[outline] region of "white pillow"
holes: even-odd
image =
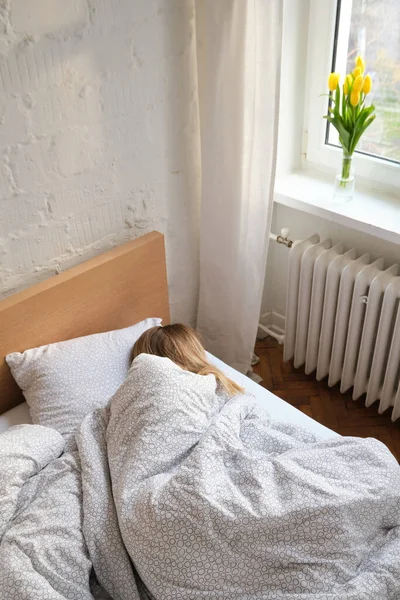
[[[23,392],[29,406],[33,423],[54,428],[65,436],[72,436],[80,422],[88,413],[97,408],[105,406],[111,397],[123,382],[130,366],[133,345],[143,332],[152,327],[161,324],[161,319],[150,318],[128,328],[86,336],[27,350],[21,353],[17,352],[7,355],[6,360],[17,383]]]

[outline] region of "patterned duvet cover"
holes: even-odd
[[[400,467],[384,445],[372,439],[340,438],[323,441],[299,427],[273,421],[248,394],[229,399],[217,391],[214,376],[199,376],[182,370],[167,359],[141,354],[134,362],[126,380],[106,408],[86,416],[77,433],[78,450],[63,454],[63,439],[53,430],[36,426],[20,426],[0,436],[0,599],[84,599],[93,597],[93,568],[105,594],[116,600],[195,600],[199,599],[250,600],[400,600]]]
[[[82,532],[82,502],[79,458],[77,452],[64,452],[64,441],[61,435],[53,429],[36,425],[23,425],[14,427],[0,435],[0,600],[42,600],[87,599],[92,598],[89,585],[91,564]]]

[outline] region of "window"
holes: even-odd
[[[307,134],[306,159],[309,164],[332,170],[339,168],[341,151],[336,132],[322,117],[327,114],[327,99],[324,95],[327,91],[327,76],[333,70],[340,73],[342,82],[345,74],[354,70],[354,60],[358,53],[363,56],[373,80],[371,99],[376,108],[376,119],[361,139],[354,157],[357,175],[373,182],[378,182],[389,189],[400,188],[400,0],[310,0],[310,11],[307,59],[307,84],[305,130]]]
[[[359,54],[365,58],[368,72],[372,75],[373,87],[369,100],[373,103],[379,116],[361,138],[357,151],[400,163],[400,0],[355,0],[351,2],[339,0],[336,20],[333,68],[334,72],[347,73],[354,71],[354,58]],[[327,144],[337,144],[336,130],[327,123]]]

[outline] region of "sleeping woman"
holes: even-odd
[[[119,528],[126,551],[152,598],[166,600],[304,600],[399,600],[400,594],[400,468],[386,447],[376,440],[336,436],[329,440],[321,440],[312,433],[296,425],[275,420],[247,393],[210,363],[196,333],[186,326],[177,324],[149,329],[137,341],[133,349],[134,359],[125,382],[111,399],[106,436],[108,461]]]
[[[191,328],[183,324],[179,323],[165,326],[156,326],[151,328],[144,332],[136,342],[133,349],[133,359],[143,353],[168,358],[184,370],[200,375],[214,375],[220,389],[228,395],[231,396],[244,393],[244,389],[236,383],[223,374],[221,370],[211,364],[207,359],[205,350],[196,332]]]

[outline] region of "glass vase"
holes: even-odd
[[[355,185],[354,167],[352,163],[352,156],[343,151],[341,166],[336,175],[335,182],[334,192],[332,200],[334,203],[339,204],[351,201],[354,195]]]

